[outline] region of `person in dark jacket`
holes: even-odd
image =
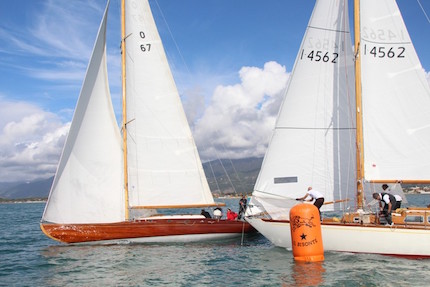
[[[211,218],[211,215],[208,213],[210,212],[208,212],[204,209],[201,210],[201,215],[205,216],[205,218]]]
[[[387,225],[393,225],[391,215],[391,213],[393,209],[397,204],[396,199],[392,194],[381,192],[383,193],[373,193],[373,198],[377,200],[379,200],[380,207],[382,210],[382,202],[384,202],[384,206],[382,212],[384,215],[387,222]],[[389,187],[385,183],[382,187],[384,191]]]
[[[239,202],[239,210],[238,219],[241,219],[245,213],[247,205],[247,200],[245,195],[242,195],[242,197]]]

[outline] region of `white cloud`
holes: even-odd
[[[276,118],[284,90],[286,86],[288,75],[284,67],[275,62],[267,62],[263,69],[255,67],[243,67],[239,72],[241,83],[227,86],[218,86],[215,90],[212,98],[202,117],[195,123],[194,132],[195,139],[201,156],[204,161],[219,158],[240,158],[264,155]]]
[[[28,181],[52,176],[55,172],[64,142],[69,128],[69,124],[63,124],[58,115],[42,110],[37,106],[30,103],[21,102],[6,101],[0,97],[0,170],[0,182],[21,181]]]

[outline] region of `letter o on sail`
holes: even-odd
[[[294,206],[290,211],[290,225],[292,244],[293,255],[295,260],[308,262],[323,261],[324,259],[324,255],[322,237],[320,219],[318,208],[313,205],[304,203]]]

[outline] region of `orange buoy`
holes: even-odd
[[[312,262],[324,260],[324,254],[321,229],[320,217],[318,208],[313,205],[304,203],[294,206],[290,211],[290,225],[292,244],[292,248],[294,259],[298,261]]]

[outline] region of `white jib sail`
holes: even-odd
[[[113,110],[111,101],[107,75],[105,40],[106,35],[107,5],[103,18],[81,91],[72,122],[43,216],[41,220],[56,223],[91,223],[116,222],[124,220],[124,207],[121,138]]]
[[[277,195],[292,199],[303,196],[307,191],[307,187],[311,186],[324,194],[326,202],[344,198],[341,193],[352,192],[355,188],[355,108],[354,75],[353,56],[349,26],[347,1],[332,0],[317,1],[303,39],[276,124],[253,194],[261,204],[268,195]],[[335,208],[331,205],[322,208],[326,210]]]
[[[148,1],[126,0],[126,66],[128,163],[130,206],[144,206],[148,207],[194,205],[208,205],[214,203],[191,132],[182,105],[174,80],[169,67],[163,46],[152,15]]]
[[[370,180],[430,179],[430,90],[423,70],[412,43],[395,0],[361,0],[361,44],[363,116],[365,179]]]

